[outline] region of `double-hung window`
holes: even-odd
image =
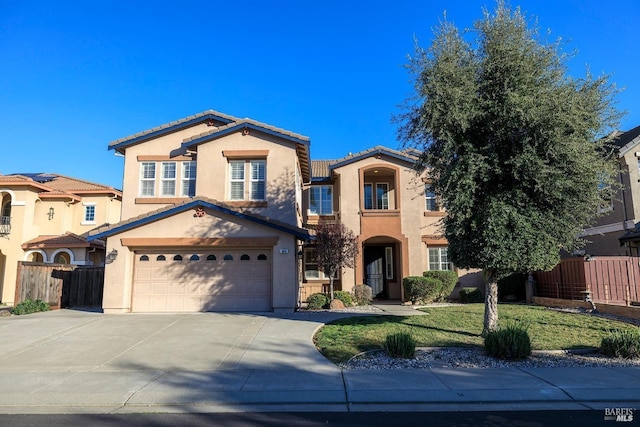
[[[304,275],[305,279],[309,280],[322,279],[329,279],[329,275],[324,273],[318,263],[317,256],[317,252],[315,248],[311,247],[312,248],[304,248]],[[338,279],[338,273],[336,272],[334,279]]]
[[[265,200],[265,194],[266,164],[266,160],[250,160],[251,174],[251,200]]]
[[[332,192],[332,186],[328,185],[324,185],[322,186],[312,186],[309,190],[309,214],[314,215],[333,215]]]
[[[448,258],[448,247],[438,247],[434,248],[428,248],[429,264],[429,270],[452,270],[451,265]]]
[[[195,196],[196,172],[196,161],[183,161],[182,164],[182,188],[181,195],[187,197],[191,197]]]
[[[230,200],[244,200],[244,191],[245,169],[245,160],[240,160],[238,161],[234,160],[229,162],[230,190]]]
[[[246,200],[248,195],[248,200],[261,201],[266,199],[266,160],[229,160],[229,200]],[[248,188],[248,194],[245,193],[245,188]]]
[[[161,191],[161,196],[175,196],[176,192],[176,162],[162,162],[162,168]]]
[[[430,184],[426,184],[425,187],[425,210],[428,211],[438,211],[439,209],[439,205],[438,207],[436,196]]]
[[[151,197],[155,196],[155,162],[141,162],[140,187],[140,196],[145,197]]]

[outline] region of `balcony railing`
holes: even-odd
[[[0,216],[0,235],[5,235],[10,234],[11,228],[11,217],[7,216]]]

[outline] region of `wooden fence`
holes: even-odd
[[[608,304],[631,305],[640,301],[640,257],[594,257],[589,260],[578,258],[563,259],[559,265],[549,272],[538,272],[534,274],[536,282],[536,295],[542,297],[575,300],[584,300],[585,292],[590,292],[593,301]]]
[[[104,267],[88,267],[63,264],[54,264],[27,262],[19,262],[18,266],[15,302],[17,304],[27,299],[39,299],[50,304],[52,308],[69,307],[92,307],[97,308],[102,306],[102,299],[104,283]]]

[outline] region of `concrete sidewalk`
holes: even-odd
[[[547,368],[388,370],[341,370],[326,360],[314,347],[311,338],[315,330],[326,322],[347,314],[323,313],[296,313],[291,315],[199,313],[194,314],[116,315],[61,310],[55,312],[0,318],[0,385],[0,413],[108,413],[270,411],[406,411],[568,409],[640,408],[640,368]]]

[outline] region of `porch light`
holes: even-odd
[[[107,259],[109,263],[110,263],[116,260],[118,253],[119,252],[115,249],[112,250],[112,251],[107,254]]]
[[[50,207],[48,211],[48,219],[51,220],[53,219],[54,215],[54,208],[52,207]]]

